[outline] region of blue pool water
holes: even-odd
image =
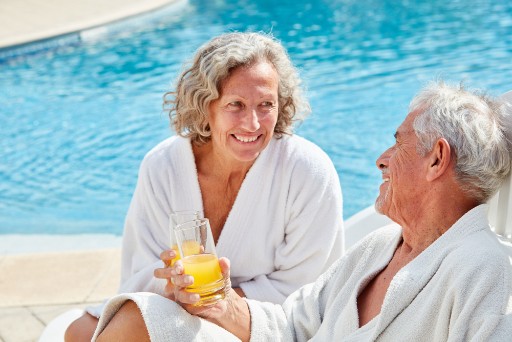
[[[409,100],[424,83],[438,76],[453,82],[463,80],[470,86],[487,88],[494,96],[512,88],[512,3],[508,1],[430,1],[417,4],[410,0],[394,1],[325,1],[269,0],[229,1],[192,0],[174,9],[170,7],[144,19],[132,20],[67,38],[60,43],[46,44],[44,50],[17,55],[12,51],[0,51],[0,233],[108,233],[121,234],[124,217],[136,180],[140,160],[151,147],[171,134],[166,114],[161,109],[162,94],[170,89],[184,59],[190,57],[198,46],[213,36],[226,31],[245,30],[272,32],[287,48],[307,87],[313,113],[298,129],[298,133],[317,143],[331,156],[339,173],[344,193],[344,210],[346,218],[374,202],[380,180],[374,161],[385,148],[392,143],[394,130],[405,116]]]

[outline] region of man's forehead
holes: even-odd
[[[414,132],[413,125],[414,120],[419,113],[416,111],[409,113],[401,124],[397,129],[396,134],[395,132],[395,137],[406,135],[410,133]]]

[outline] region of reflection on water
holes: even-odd
[[[158,142],[171,134],[166,114],[161,110],[161,94],[170,89],[184,59],[190,57],[198,46],[216,34],[235,30],[270,31],[283,42],[301,72],[314,112],[299,128],[297,132],[320,145],[331,156],[339,173],[344,193],[344,208],[346,217],[373,203],[380,180],[374,161],[393,140],[394,130],[406,114],[408,102],[421,85],[435,77],[456,81],[464,80],[470,86],[489,88],[495,96],[510,89],[512,50],[512,4],[506,1],[432,1],[418,5],[410,1],[267,1],[190,1],[176,13],[170,8],[146,21],[128,22],[104,35],[93,32],[83,35],[84,41],[18,58],[3,59],[0,69],[0,233],[72,233],[95,232],[121,233],[124,216],[135,184],[138,166],[143,155]]]

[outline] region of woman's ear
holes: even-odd
[[[442,138],[438,139],[430,153],[427,174],[427,180],[432,181],[436,179],[445,173],[449,166],[451,162],[451,148],[449,144],[446,139]]]

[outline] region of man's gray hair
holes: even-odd
[[[505,109],[505,103],[477,91],[466,90],[462,84],[454,86],[441,81],[429,83],[410,103],[410,111],[420,111],[413,124],[414,129],[419,141],[417,148],[418,153],[423,156],[431,150],[438,139],[443,138],[447,140],[452,149],[452,157],[455,161],[455,172],[457,180],[464,191],[481,203],[486,202],[499,188],[511,169],[512,142],[508,140],[505,130],[507,120],[512,120],[511,114]]]

